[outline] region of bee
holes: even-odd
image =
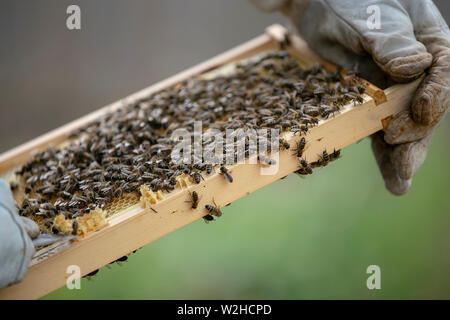
[[[87,277],[85,278],[91,279],[89,278],[95,275],[99,272],[99,269],[97,269],[89,273],[82,277],[84,278]]]
[[[357,86],[357,91],[358,89],[359,94],[363,94],[365,92],[366,88],[364,84],[361,84]]]
[[[173,185],[168,181],[164,180],[166,181],[163,182],[162,189],[168,192],[172,191],[173,189],[174,191],[174,185]]]
[[[125,254],[125,256],[123,256],[115,260],[114,262],[124,262],[128,260],[128,258]]]
[[[54,232],[52,228],[53,228],[53,219],[51,218],[47,218],[45,219],[44,220],[44,226],[48,228],[52,229],[52,232],[53,234]],[[58,232],[60,231],[58,230],[57,230]]]
[[[163,183],[160,178],[155,178],[155,179],[151,181],[150,186],[152,190],[152,191],[156,191],[162,189]]]
[[[307,164],[306,160],[302,159],[299,159],[300,165],[304,168],[308,166],[308,162]]]
[[[220,169],[220,174],[222,174],[227,182],[231,183],[233,182],[233,178],[230,172],[231,171],[229,171],[223,166],[221,166]]]
[[[287,47],[291,46],[292,42],[291,43],[291,38],[288,31],[283,34],[283,39],[279,42],[280,48],[280,50],[286,50],[287,48]]]
[[[306,144],[306,140],[303,136],[296,144],[296,149],[294,151],[297,157],[300,158],[302,157],[303,153]]]
[[[113,193],[115,198],[117,198],[121,197],[123,193],[123,189],[120,187],[119,187],[115,189]]]
[[[323,150],[322,155],[322,161],[328,163],[330,160],[329,154],[328,154],[326,150],[327,149]]]
[[[206,169],[206,164],[196,163],[193,167],[198,170],[203,171]]]
[[[307,129],[308,125],[311,125],[312,128],[313,126],[318,124],[319,120],[316,118],[313,117],[309,118],[303,118],[302,121],[303,125],[305,125]]]
[[[188,202],[192,202],[192,209],[196,209],[198,206],[199,201],[199,197],[196,191],[192,191],[194,192],[190,193],[190,201],[185,201]]]
[[[320,166],[326,166],[330,160],[330,157],[326,150],[325,149],[322,153],[322,155],[319,155],[319,160],[316,161],[311,164],[315,167]]]
[[[360,66],[356,65],[355,70],[346,70],[345,76],[348,77],[355,77],[359,76],[359,72],[358,71],[359,67]]]
[[[310,166],[309,166],[305,168],[301,168],[294,172],[297,174],[301,175],[305,175],[312,174],[312,170]]]
[[[358,95],[355,97],[355,101],[354,105],[356,105],[356,103],[362,104],[364,102],[364,98],[362,96]]]
[[[192,172],[190,175],[196,184],[199,184],[203,178],[201,174],[197,172]]]
[[[179,175],[177,174],[178,175],[173,175],[173,176],[169,178],[168,182],[171,186],[175,186],[177,182],[176,177],[177,176]]]
[[[284,139],[280,138],[279,141],[279,145],[280,145],[282,150],[288,150],[290,148],[290,144]]]
[[[129,186],[131,192],[135,191],[139,188],[141,184],[138,182],[134,182],[136,183],[131,183]]]
[[[205,223],[210,223],[208,222],[213,221],[215,220],[213,216],[209,214],[206,214],[206,215],[202,217],[204,219]]]
[[[306,160],[302,159],[299,159],[299,160],[301,167],[300,169],[296,171],[296,173],[303,174],[312,174],[312,169],[311,167]]]
[[[316,117],[320,115],[320,112],[318,108],[316,107],[308,106],[303,109],[303,112],[307,115],[312,117]]]
[[[306,166],[308,167],[304,168],[304,171],[308,174],[312,174],[313,172],[311,167],[310,166]]]
[[[10,190],[13,192],[18,189],[19,185],[17,183],[11,182],[10,183]]]
[[[334,149],[333,153],[332,153],[329,155],[330,159],[330,161],[333,161],[339,158],[340,156],[340,150],[338,150]]]
[[[68,199],[72,198],[72,194],[68,192],[64,191],[61,191],[57,194],[60,196],[64,199]]]
[[[74,220],[72,224],[72,235],[76,235],[77,234],[78,226],[78,221],[76,220]]]
[[[340,111],[340,109],[338,105],[336,105],[330,108],[324,107],[326,108],[321,108],[321,116],[326,119],[327,118],[331,115],[334,116],[334,112],[335,113]]]
[[[211,216],[212,215],[218,217],[222,216],[222,213],[220,209],[215,202],[213,198],[213,205],[207,204],[206,203],[205,208]]]
[[[26,181],[27,184],[30,185],[32,186],[30,187],[35,187],[33,186],[37,183],[38,179],[38,176],[34,175],[35,176],[30,176]]]
[[[261,155],[259,155],[258,154],[257,159],[261,164],[268,165],[275,165],[276,163],[277,162],[273,159],[272,158]]]
[[[308,126],[302,125],[300,127],[300,132],[306,134],[308,131]]]
[[[146,173],[142,175],[141,174],[141,178],[145,181],[149,181],[153,180],[156,176],[155,174],[149,173],[148,172]]]
[[[207,164],[206,167],[206,173],[209,174],[212,172],[213,166],[212,164]]]
[[[302,133],[306,135],[306,133],[307,133],[309,129],[308,130],[308,126],[304,125],[302,125],[298,127],[296,126],[291,128],[290,131],[295,133],[294,134],[300,133],[299,134],[300,136]]]
[[[189,174],[190,176],[191,172],[191,169],[190,168],[186,166],[186,167],[183,168],[183,173],[185,174]]]

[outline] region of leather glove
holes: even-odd
[[[71,236],[44,234],[40,234],[40,230],[37,224],[32,220],[25,217],[20,217],[17,213],[14,201],[8,184],[4,180],[0,179],[0,288],[8,286],[23,280],[31,260],[35,252],[35,246],[49,245],[59,241],[68,241],[77,237]]]
[[[443,118],[448,108],[450,97],[450,30],[432,0],[264,0],[249,0],[264,11],[280,11],[291,19],[302,37],[307,41],[310,47],[327,60],[349,69],[356,70],[366,79],[384,89],[393,82],[407,82],[415,79],[425,72],[426,75],[413,98],[410,110],[398,114],[389,123],[384,134],[380,132],[372,136],[372,149],[388,190],[397,195],[406,193],[411,184],[412,178],[424,161],[434,128]],[[380,18],[380,29],[369,29],[367,21],[372,14],[367,13],[369,5],[375,5],[379,8]]]

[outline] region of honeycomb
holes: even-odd
[[[107,206],[106,210],[107,212],[106,217],[109,218],[139,203],[139,195],[135,193],[124,193],[117,199]]]
[[[176,177],[177,183],[176,182],[176,187],[182,189],[188,188],[192,183],[191,182],[191,178],[190,176],[186,174],[179,175],[181,176]]]
[[[139,203],[140,199],[139,195],[135,193],[124,193],[123,195],[112,202],[103,211],[99,208],[82,217],[76,218],[78,223],[78,228],[77,235],[84,236],[89,232],[97,230],[107,223],[108,219],[113,216]],[[52,226],[55,226],[61,232],[67,234],[72,234],[72,226],[74,219],[65,219],[63,215],[59,215],[55,217],[54,224],[51,226],[46,225],[43,217],[39,216],[34,216],[33,218],[42,232],[52,233]],[[16,183],[20,186],[12,193],[16,204],[20,204],[22,202],[24,194],[24,184],[14,172],[20,168],[20,165],[0,174],[0,178],[5,180],[8,183]],[[96,218],[95,223],[89,222],[91,218]],[[100,218],[101,215],[104,218]]]
[[[140,190],[141,195],[140,200],[140,202],[143,208],[151,208],[151,205],[156,203],[160,200],[164,199],[164,196],[163,196],[161,191],[154,192],[149,189],[146,185],[141,185]]]
[[[106,212],[99,208],[97,208],[82,216],[74,219],[66,219],[64,215],[60,214],[56,216],[54,222],[54,226],[61,232],[68,234],[73,233],[73,224],[75,220],[78,224],[76,234],[81,237],[85,236],[89,233],[97,230],[107,224],[106,217]]]

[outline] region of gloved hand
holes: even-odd
[[[40,229],[34,221],[25,217],[21,217],[17,214],[14,201],[8,184],[4,180],[0,179],[0,288],[22,281],[28,268],[31,259],[35,252],[35,246],[49,245],[59,241],[68,241],[77,237],[71,236],[44,234],[40,234]]]
[[[10,192],[9,186],[4,180],[0,180],[0,288],[22,281],[24,277],[30,261],[35,252],[34,246],[32,242],[32,238],[36,238],[40,233],[39,228],[32,220],[17,215],[14,201]]]
[[[407,82],[415,79],[425,72],[426,76],[420,85],[412,101],[411,110],[397,115],[390,121],[384,134],[380,132],[372,136],[372,149],[388,190],[397,195],[404,194],[409,189],[413,176],[423,163],[434,128],[443,118],[448,108],[450,97],[450,31],[432,0],[255,0],[249,0],[264,11],[280,11],[291,19],[302,37],[308,42],[309,46],[325,59],[349,69],[358,69],[362,76],[383,89],[394,82]],[[367,13],[369,5],[377,5],[380,13],[380,29],[369,29],[367,21],[372,12]]]

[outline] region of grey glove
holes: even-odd
[[[36,238],[39,234],[39,227],[31,220],[17,215],[14,201],[10,192],[9,186],[4,180],[0,180],[0,288],[22,281],[24,277],[30,261],[35,251],[31,238]]]
[[[76,238],[76,236],[64,235],[40,234],[40,230],[37,224],[33,221],[25,217],[21,217],[17,214],[14,201],[8,184],[4,180],[0,179],[0,288],[8,286],[23,280],[31,260],[35,252],[35,247],[49,245],[61,241],[68,241]]]
[[[266,11],[280,10],[291,19],[301,35],[316,52],[326,59],[349,69],[357,68],[364,78],[383,88],[394,82],[407,82],[415,79],[426,71],[426,76],[419,87],[413,99],[410,112],[403,112],[394,117],[389,123],[384,136],[380,132],[372,137],[372,149],[388,190],[395,194],[404,194],[411,185],[412,177],[423,163],[434,128],[443,118],[448,108],[450,97],[450,31],[432,0],[251,0],[257,6]],[[380,13],[380,29],[369,29],[367,22],[370,15],[367,10],[370,5],[377,5]]]

